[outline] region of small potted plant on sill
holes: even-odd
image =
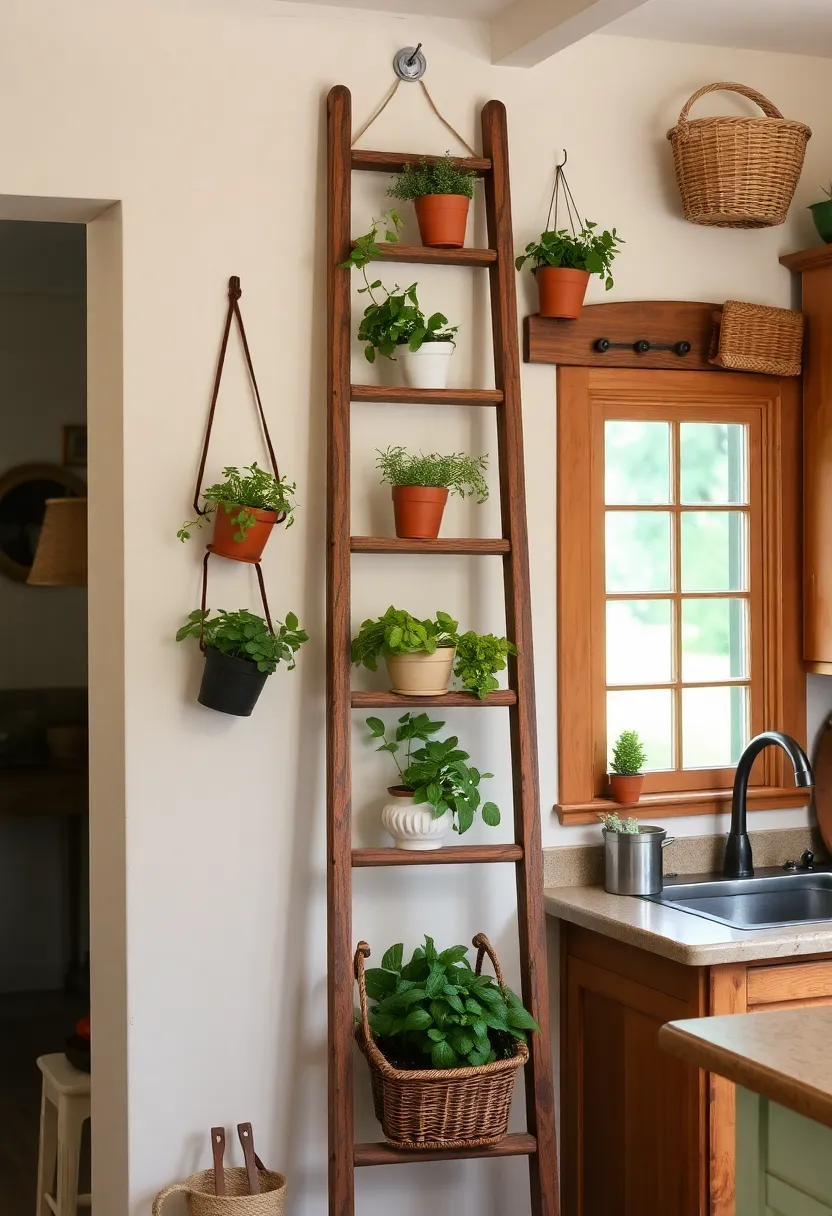
[[[487,467],[487,456],[475,457],[458,452],[449,455],[410,453],[403,446],[392,446],[384,451],[378,450],[377,466],[382,475],[382,482],[391,484],[397,538],[437,539],[449,491],[462,497],[475,496],[478,503],[484,503],[488,497],[488,487],[483,475]]]
[[[241,470],[233,466],[223,469],[223,481],[210,486],[203,491],[204,514],[194,521],[186,521],[176,535],[184,542],[189,539],[193,528],[199,528],[215,512],[215,525],[211,546],[212,552],[231,559],[253,562],[259,561],[272,530],[279,517],[284,515],[287,529],[293,522],[295,484],[282,477],[278,478],[254,462]]]
[[[453,830],[462,835],[471,827],[478,809],[488,827],[500,824],[500,811],[492,801],[482,804],[478,787],[481,780],[493,777],[467,765],[469,754],[458,747],[456,735],[440,741],[431,737],[445,726],[445,722],[431,721],[427,715],[406,713],[399,719],[394,735],[388,740],[384,722],[375,716],[365,720],[373,739],[382,741],[376,750],[391,753],[399,775],[400,783],[387,789],[392,801],[382,809],[382,822],[399,848],[416,852],[440,849],[453,819]],[[424,745],[413,752],[414,741],[419,741]],[[404,757],[401,763],[397,755],[404,746]]]
[[[647,756],[637,732],[629,729],[621,732],[614,745],[611,763],[610,781],[611,795],[615,802],[626,805],[637,803],[640,798],[644,780],[643,769],[647,760]]]
[[[519,271],[529,259],[533,261],[532,271],[538,287],[540,316],[565,319],[575,319],[580,315],[591,274],[598,274],[608,291],[614,286],[610,266],[623,242],[614,228],[610,231],[596,232],[597,224],[586,220],[575,234],[563,229],[543,232],[538,240],[527,245],[524,253],[516,257],[516,267]]]
[[[369,294],[371,302],[365,310],[358,331],[358,340],[366,343],[364,353],[368,362],[374,363],[378,355],[401,363],[403,377],[408,387],[428,389],[447,387],[451,358],[455,349],[455,336],[459,326],[450,326],[446,315],[436,312],[427,318],[419,305],[416,282],[403,290],[396,285],[391,293],[379,278],[371,282],[366,271],[368,263],[382,254],[377,239],[380,226],[386,225],[387,243],[397,243],[402,226],[401,219],[392,211],[379,219],[374,219],[370,231],[355,241],[349,258],[341,264],[343,269],[353,267],[362,270],[365,286],[359,289],[359,294]]]
[[[285,623],[277,622],[279,628],[273,634],[264,619],[246,610],[230,612],[219,610],[213,618],[209,611],[194,610],[189,616],[186,624],[176,633],[177,642],[192,637],[204,646],[205,664],[198,700],[200,704],[216,711],[236,716],[250,716],[269,675],[273,674],[281,662],[286,662],[288,671],[294,669],[296,652],[309,636],[300,628],[295,614],[287,613]]]
[[[827,198],[809,206],[816,229],[821,239],[827,244],[832,243],[832,182],[829,189],[822,188],[823,192]]]
[[[476,174],[460,167],[448,153],[430,164],[424,157],[416,164],[408,163],[387,190],[389,196],[414,203],[422,244],[429,247],[459,248],[464,246],[469,207],[476,182]]]

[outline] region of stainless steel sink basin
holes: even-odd
[[[646,897],[650,901],[741,930],[763,929],[832,920],[832,869],[818,868],[808,872],[786,873],[780,868],[758,869],[753,879],[724,879],[721,875],[689,876],[666,879],[661,895]]]

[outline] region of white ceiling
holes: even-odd
[[[414,5],[407,0],[296,0],[300,3],[311,3],[337,7],[352,8],[401,14],[411,17],[418,15],[438,16],[450,18],[488,20],[508,7],[509,0],[419,0],[418,14],[414,12]]]
[[[629,13],[606,26],[603,32],[645,38],[739,48],[786,52],[824,57],[832,56],[832,0],[647,0]]]

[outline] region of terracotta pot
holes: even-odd
[[[443,695],[447,693],[452,673],[456,647],[440,647],[432,654],[422,651],[406,654],[385,656],[385,660],[391,684],[391,691],[402,694],[416,696]]]
[[[589,272],[566,268],[545,266],[537,269],[535,273],[539,296],[539,314],[543,317],[567,319],[575,319],[580,316],[590,276]]]
[[[385,828],[394,839],[396,847],[411,851],[429,851],[441,848],[443,839],[451,827],[451,817],[448,811],[436,818],[429,804],[414,804],[413,789],[403,786],[388,787],[389,802],[384,806],[381,817]]]
[[[629,775],[611,774],[609,776],[611,795],[612,799],[617,803],[626,805],[638,803],[640,798],[644,781],[644,774]]]
[[[403,485],[395,485],[392,489],[396,534],[400,538],[434,539],[438,537],[443,515],[449,492],[447,488]]]
[[[246,529],[246,539],[237,542],[233,537],[239,528],[232,520],[242,508],[232,507],[230,517],[223,504],[218,504],[215,514],[215,525],[211,548],[213,553],[235,560],[254,562],[259,561],[278,516],[278,512],[249,508],[244,508],[255,516],[255,522]]]
[[[470,199],[463,195],[438,194],[440,195],[426,195],[416,199],[414,203],[422,244],[429,247],[459,248],[464,246]]]

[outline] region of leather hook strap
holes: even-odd
[[[204,638],[204,622],[207,605],[208,564],[212,549],[207,545],[203,561],[203,571],[201,601],[201,609],[202,617],[200,621],[199,648],[203,653],[205,649]],[[254,565],[256,570],[265,619],[270,633],[274,636],[274,629],[267,600],[265,585],[260,562],[248,563]]]
[[[269,456],[275,477],[279,480],[280,475],[275,453],[268,427],[239,305],[241,290],[239,277],[231,275],[228,286],[228,305],[212,393],[200,462],[196,482],[193,506],[199,516],[206,514],[200,505],[201,489],[224,366],[232,324],[235,319],[238,325],[241,341]],[[285,513],[280,513],[277,522],[285,520]]]

